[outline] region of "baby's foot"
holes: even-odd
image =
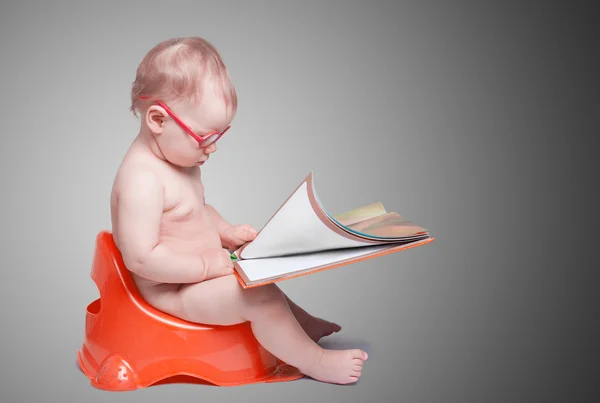
[[[307,334],[314,342],[318,342],[322,338],[328,336],[341,330],[341,326],[335,323],[311,316],[304,321],[301,325],[304,330]]]
[[[355,350],[322,350],[322,353],[317,363],[307,370],[303,371],[304,374],[318,381],[337,384],[347,384],[357,382],[362,373],[363,363],[367,360],[368,356],[363,350],[353,349]]]

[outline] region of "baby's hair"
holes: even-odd
[[[213,45],[203,38],[197,37],[183,37],[170,39],[159,43],[146,54],[138,67],[135,80],[132,85],[130,110],[136,116],[143,106],[154,99],[159,99],[164,102],[197,100],[202,96],[206,82],[210,79],[223,98],[230,113],[234,114],[237,108],[237,95],[226,67],[219,53]]]

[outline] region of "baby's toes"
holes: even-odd
[[[369,358],[368,357],[367,353],[361,350],[357,349],[351,351],[352,357],[359,360],[365,361]]]
[[[357,376],[351,375],[348,379],[347,384],[350,384],[355,383],[359,380],[360,376],[361,375],[355,375]]]
[[[365,362],[360,359],[353,359],[352,362],[352,368],[358,368],[362,369]]]

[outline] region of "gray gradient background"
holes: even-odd
[[[591,8],[551,6],[550,2],[522,5],[444,2],[222,2],[141,2],[113,7],[96,2],[2,2],[0,6],[0,104],[2,128],[0,168],[2,221],[0,314],[5,327],[1,334],[0,395],[1,402],[50,401],[130,402],[198,401],[295,402],[505,402],[592,401],[590,380],[596,379],[598,315],[592,269],[598,267],[595,238],[585,238],[598,214],[588,212],[594,179],[592,134],[598,135],[598,34],[591,31],[599,22]],[[231,223],[249,222],[259,228],[309,171],[314,171],[318,194],[327,208],[338,213],[376,200],[432,231],[437,240],[429,246],[282,283],[282,288],[310,312],[339,322],[344,328],[329,344],[365,347],[371,354],[360,383],[346,388],[309,381],[231,388],[179,385],[118,394],[96,391],[74,365],[83,334],[85,306],[99,294],[88,275],[96,233],[110,227],[109,196],[114,173],[139,124],[128,111],[130,86],[140,59],[158,41],[180,35],[203,35],[220,49],[236,84],[241,104],[234,125],[207,166],[203,168],[207,197]]]

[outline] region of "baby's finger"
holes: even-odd
[[[225,262],[225,266],[228,267],[233,268],[233,262],[231,258],[231,254],[229,252],[225,250],[225,254],[224,258]]]
[[[240,237],[245,241],[253,240],[256,237],[257,233],[252,227],[248,226],[244,226],[243,228],[242,226],[240,233]]]

